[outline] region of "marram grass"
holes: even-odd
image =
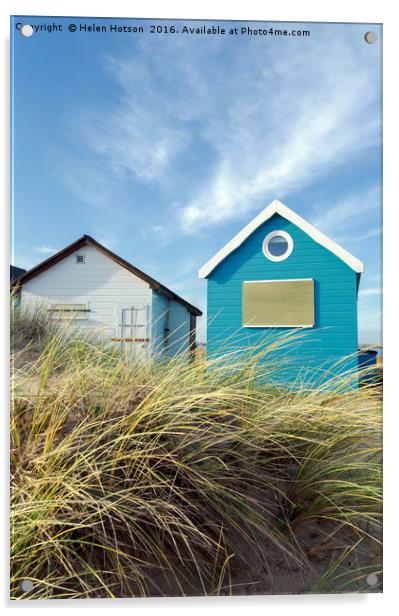
[[[379,393],[370,387],[343,393],[341,384],[324,391],[286,391],[267,386],[267,376],[279,369],[273,359],[273,349],[256,349],[257,358],[267,351],[270,358],[267,369],[251,356],[190,363],[177,356],[168,362],[128,357],[118,349],[111,349],[93,337],[72,335],[64,328],[41,336],[34,358],[24,361],[24,349],[15,349],[11,422],[12,458],[11,535],[11,596],[15,599],[109,597],[216,594],[369,590],[362,574],[368,567],[379,572],[381,524],[381,414]],[[29,579],[34,588],[25,592],[20,585]]]

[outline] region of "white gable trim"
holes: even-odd
[[[198,273],[200,278],[206,278],[216,267],[220,263],[232,252],[238,248],[257,228],[269,219],[275,214],[280,215],[294,224],[308,235],[315,241],[327,249],[338,257],[357,273],[363,272],[364,268],[363,263],[325,235],[319,231],[309,223],[278,200],[274,200],[251,221],[204,265],[200,268]]]

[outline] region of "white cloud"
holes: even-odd
[[[375,186],[366,191],[361,192],[343,199],[333,204],[329,202],[322,204],[317,208],[315,217],[312,220],[312,224],[317,228],[328,235],[333,235],[349,226],[359,228],[359,222],[364,221],[364,215],[369,213],[374,210],[379,212],[381,205],[380,187]],[[350,237],[351,241],[369,239],[378,235],[381,231],[380,224],[362,234],[357,233]],[[340,238],[343,243],[346,238]]]
[[[87,159],[83,161],[78,159],[68,160],[61,157],[58,164],[60,169],[59,175],[63,183],[80,202],[104,211],[111,210],[115,213],[115,201],[117,198],[117,192],[111,178],[105,169]]]
[[[363,234],[357,235],[353,238],[356,241],[363,241],[374,238],[375,237],[381,236],[382,232],[382,228],[379,224],[378,226],[371,229]]]
[[[117,106],[105,113],[95,112],[85,117],[81,127],[85,142],[94,153],[104,156],[109,161],[111,169],[116,173],[132,172],[139,180],[149,181],[159,177],[168,167],[175,154],[185,147],[187,139],[186,131],[180,127],[168,108],[168,101],[164,99],[163,92],[157,83],[158,69],[149,45],[144,53],[145,59],[139,54],[136,58],[120,59],[106,56],[106,68],[112,80],[118,84],[122,90],[122,95]],[[162,61],[162,69],[167,74],[167,69]]]
[[[374,102],[375,92],[370,86],[367,64],[355,59],[349,45],[331,44],[331,55],[320,54],[317,45],[311,46],[311,54],[303,53],[300,66],[297,58],[286,59],[280,75],[276,77],[271,65],[269,75],[255,87],[248,87],[250,80],[239,73],[238,86],[241,92],[234,92],[218,129],[210,127],[208,136],[219,155],[212,180],[183,210],[183,225],[188,232],[238,217],[250,211],[264,206],[274,197],[281,198],[309,184],[338,165],[354,156],[358,150],[368,147],[378,139],[378,115],[369,113]]]
[[[157,246],[162,246],[168,238],[168,232],[167,228],[163,225],[159,224],[150,224],[140,230],[142,237],[153,242],[156,242]]]
[[[28,270],[32,268],[36,263],[35,261],[30,258],[25,256],[25,255],[18,253],[14,253],[12,256],[12,262],[11,264],[17,267]]]
[[[48,245],[39,245],[41,246],[34,247],[34,252],[44,255],[51,255],[59,251],[57,250],[59,249]]]
[[[378,90],[380,77],[374,61],[370,63],[370,46],[359,46],[345,29],[325,29],[313,38],[290,45],[275,41],[272,48],[250,38],[225,50],[223,41],[199,40],[195,42],[176,37],[169,39],[141,39],[130,57],[106,57],[106,68],[120,99],[106,110],[98,109],[84,115],[80,124],[82,140],[91,151],[102,158],[108,172],[119,178],[131,174],[140,182],[161,187],[171,185],[179,196],[183,187],[187,192],[180,198],[178,213],[181,230],[188,233],[240,218],[263,207],[275,196],[281,199],[323,177],[340,164],[349,164],[360,152],[377,143],[379,136]],[[199,142],[203,145],[205,154],[211,162],[200,186],[196,181],[196,170],[185,167],[185,155],[196,151]],[[344,207],[336,214],[345,215]]]

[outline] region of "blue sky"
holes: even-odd
[[[359,294],[359,342],[377,344],[380,334],[381,270],[381,27],[356,24],[295,24],[220,22],[193,22],[30,17],[16,18],[11,28],[13,41],[13,215],[14,265],[29,268],[86,233],[93,237],[204,310],[207,284],[198,278],[197,269],[275,197],[279,199],[366,263]],[[228,29],[241,25],[310,30],[311,37],[233,36],[152,34],[147,31],[151,23],[180,27],[218,24]],[[68,32],[68,23],[125,24],[145,26],[145,34]],[[63,32],[40,31],[25,39],[15,29],[15,23],[46,24],[63,24]],[[365,44],[363,34],[372,28],[379,38],[375,45]]]

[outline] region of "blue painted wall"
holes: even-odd
[[[169,300],[153,289],[152,294],[151,321],[151,348],[156,353],[160,353],[164,352],[166,348],[165,341],[165,327],[167,326],[168,320]]]
[[[174,357],[178,353],[188,354],[190,341],[190,314],[182,304],[173,300],[169,300],[156,291],[152,291],[152,325],[151,323],[152,336],[151,347],[155,353],[163,353],[170,357]],[[169,330],[167,337],[165,337],[165,330],[166,326]]]
[[[190,314],[183,305],[173,300],[169,300],[169,329],[170,327],[168,350],[168,354],[171,358],[177,354],[182,353],[188,357],[189,352],[190,334]]]
[[[247,349],[260,344],[267,344],[293,330],[289,328],[242,328],[242,286],[244,281],[255,280],[313,278],[315,282],[315,327],[303,329],[297,342],[290,345],[289,351],[281,349],[263,360],[272,363],[271,358],[281,367],[275,374],[275,380],[290,381],[299,380],[306,383],[327,381],[329,371],[333,373],[357,369],[357,359],[354,355],[338,368],[334,366],[334,362],[357,352],[358,343],[357,330],[357,274],[335,255],[317,243],[295,225],[276,214],[257,229],[243,244],[216,267],[208,277],[208,309],[207,352],[208,356],[220,355],[233,349]],[[272,262],[263,255],[262,246],[265,235],[274,230],[284,230],[292,236],[294,243],[294,250],[287,259],[279,262]]]

